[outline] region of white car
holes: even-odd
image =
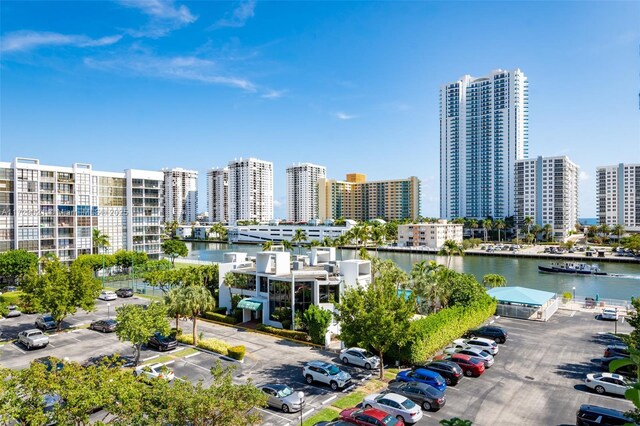
[[[624,396],[626,390],[631,387],[632,383],[619,374],[609,373],[605,372],[601,373],[587,374],[585,381],[586,386],[594,390],[599,394],[610,393]]]
[[[458,353],[471,356],[479,359],[483,361],[485,365],[485,368],[490,368],[494,363],[494,357],[490,353],[485,350],[480,350],[476,348],[468,346],[470,347],[462,348],[454,347],[446,348],[444,352],[450,354]]]
[[[376,356],[364,349],[355,347],[353,348],[343,349],[340,354],[340,358],[345,365],[351,364],[366,368],[368,370],[373,368],[374,369],[378,368],[380,363],[380,359]]]
[[[618,319],[618,312],[617,308],[604,308],[602,312],[601,317],[603,320],[612,320],[617,321]]]
[[[106,301],[116,300],[117,299],[117,295],[115,292],[111,291],[102,291],[98,297],[98,299]]]
[[[492,355],[496,355],[499,350],[497,343],[493,340],[484,338],[472,338],[468,339],[458,339],[453,341],[454,345],[468,346],[475,349],[484,350],[488,352]]]
[[[408,424],[412,424],[417,422],[421,419],[423,415],[421,407],[406,397],[393,393],[379,394],[377,393],[366,396],[362,403],[365,408],[375,408],[386,412],[398,418],[402,418],[404,423]]]
[[[155,378],[162,379],[166,380],[170,382],[175,378],[173,370],[172,370],[163,364],[156,364],[152,365],[146,365],[137,367],[134,371],[134,376],[139,376],[143,375],[149,378]]]

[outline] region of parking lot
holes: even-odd
[[[456,386],[446,390],[447,405],[437,413],[427,412],[419,425],[432,425],[443,419],[459,417],[471,420],[478,426],[503,425],[575,425],[575,413],[580,405],[586,403],[623,410],[629,409],[632,404],[620,397],[592,393],[583,384],[585,374],[599,370],[598,362],[607,344],[617,343],[609,333],[614,330],[614,323],[599,320],[594,313],[560,310],[546,323],[505,318],[499,318],[495,324],[509,330],[509,340],[501,346],[494,365],[478,378],[465,378]],[[242,344],[247,347],[247,355],[243,364],[225,360],[216,355],[200,352],[173,360],[171,365],[177,377],[194,382],[202,380],[206,386],[211,383],[210,369],[217,361],[234,368],[234,381],[238,383],[251,379],[257,386],[275,382],[284,383],[304,392],[306,401],[302,416],[307,418],[352,390],[361,388],[367,379],[378,374],[356,367],[341,367],[353,376],[354,387],[343,392],[335,392],[323,384],[307,385],[302,374],[302,367],[306,361],[319,360],[338,363],[337,354],[274,337],[200,321],[198,329],[207,337],[215,337],[233,345]],[[11,368],[25,368],[35,358],[50,355],[82,362],[92,356],[114,354],[131,355],[134,351],[129,343],[119,341],[114,333],[105,334],[82,328],[67,333],[51,333],[49,347],[28,352],[19,344],[8,343],[0,348],[0,365]],[[266,425],[296,425],[299,421],[300,413],[285,414],[272,408],[258,408]],[[22,317],[0,321],[3,334],[13,336],[22,330],[32,328],[35,315],[23,315]],[[65,320],[65,326],[84,324],[107,316],[106,302],[97,301],[97,312],[79,314]],[[146,299],[130,298],[111,302],[110,310],[112,316],[116,307],[123,303],[146,303]],[[147,359],[160,354],[156,351],[144,349],[140,358]],[[628,332],[631,328],[625,323],[618,323],[618,332]],[[187,330],[192,326],[189,321],[180,325]]]

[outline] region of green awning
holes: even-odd
[[[251,298],[247,298],[243,299],[238,303],[237,308],[244,309],[248,309],[254,311],[258,311],[262,310],[263,304],[264,303],[260,300],[255,299]]]

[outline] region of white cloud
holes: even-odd
[[[51,32],[23,31],[16,31],[3,36],[1,42],[1,52],[13,52],[26,51],[49,46],[93,47],[111,45],[118,42],[122,38],[121,34],[94,39],[84,35],[70,35]]]
[[[579,173],[579,180],[582,181],[586,181],[590,179],[590,177],[586,172],[581,170]]]
[[[281,200],[277,199],[274,198],[273,201],[274,207],[278,208],[279,207],[283,206],[283,202]]]
[[[356,115],[351,115],[344,112],[336,112],[332,114],[334,117],[340,120],[349,120],[353,119],[357,117]]]
[[[268,99],[277,99],[282,97],[287,92],[284,90],[269,90],[260,96],[263,98]]]
[[[194,81],[206,84],[231,86],[249,92],[256,92],[256,86],[249,80],[222,72],[214,61],[202,59],[193,56],[159,57],[147,54],[141,54],[110,60],[99,60],[91,58],[85,58],[84,62],[89,67],[106,71],[125,72],[151,77],[178,80]]]
[[[212,27],[212,29],[226,27],[243,27],[248,19],[253,17],[255,13],[256,0],[248,0],[246,1],[241,1],[239,5],[234,9],[230,17],[223,18],[216,22]]]
[[[128,30],[129,34],[135,37],[160,37],[164,36],[170,32],[197,21],[198,17],[192,14],[188,7],[184,5],[176,6],[172,0],[119,0],[120,4],[126,7],[137,9],[151,18],[150,22],[146,26],[139,30]]]

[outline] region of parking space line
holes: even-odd
[[[303,418],[308,415],[314,411],[315,411],[315,408],[311,408],[311,409],[304,413],[303,413],[301,417],[303,417]]]
[[[336,397],[338,396],[334,395],[321,402],[321,405],[325,405],[326,404],[334,399],[338,398]]]
[[[255,409],[274,416],[287,421],[288,422],[290,421],[291,420],[287,418],[272,412],[258,407],[254,407]]]
[[[56,346],[51,343],[48,344],[48,345],[54,348],[56,348]]]
[[[142,358],[142,362],[145,362],[159,357],[161,355],[153,355],[153,356],[143,359]]]
[[[202,352],[197,352],[190,354],[182,358],[187,359],[193,357],[200,354]]]
[[[17,347],[17,345],[12,346],[21,353],[24,354],[26,354],[26,352],[21,349]]]
[[[196,367],[206,371],[208,372],[211,370],[207,368],[196,364],[185,360],[185,364],[189,364]]]

